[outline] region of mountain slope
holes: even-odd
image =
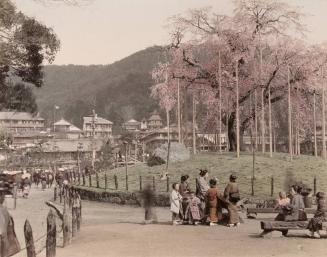
[[[42,115],[52,123],[54,112],[54,105],[60,106],[59,110],[56,114],[56,119],[63,117],[80,127],[83,115],[90,114],[93,108],[100,115],[111,120],[117,125],[128,119],[132,118],[141,119],[149,114],[157,106],[154,100],[149,97],[150,91],[150,87],[153,83],[151,76],[151,71],[158,61],[163,58],[163,47],[155,46],[138,52],[115,63],[108,65],[95,65],[89,66],[67,65],[60,66],[54,65],[46,66],[44,70],[45,78],[44,86],[40,89],[35,89],[35,93],[37,97],[37,102]]]

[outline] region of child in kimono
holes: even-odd
[[[188,220],[189,224],[197,225],[199,224],[201,219],[200,210],[199,205],[200,207],[201,202],[199,198],[195,196],[195,193],[190,191],[189,194],[190,196],[187,203],[189,203],[188,204],[185,211],[185,218]]]
[[[177,225],[181,224],[181,216],[182,218],[181,211],[181,205],[182,197],[179,192],[179,185],[178,183],[174,183],[172,186],[173,189],[170,198],[171,205],[170,209],[172,213],[172,219],[173,225]]]

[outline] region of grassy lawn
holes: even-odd
[[[285,183],[287,178],[291,173],[296,181],[301,181],[313,188],[314,175],[317,177],[317,190],[322,191],[327,190],[327,162],[318,157],[306,156],[295,157],[291,162],[286,154],[275,153],[272,159],[268,155],[257,154],[255,165],[255,196],[264,197],[270,197],[271,177],[274,176],[274,191],[276,196],[279,191],[285,190]],[[191,186],[195,191],[195,179],[199,173],[198,168],[204,168],[208,169],[210,177],[217,177],[219,180],[218,188],[223,189],[228,181],[229,175],[233,172],[238,175],[238,183],[243,197],[251,194],[252,158],[252,154],[242,153],[240,159],[234,158],[235,154],[227,153],[221,155],[213,153],[203,153],[194,156],[188,161],[173,163],[169,165],[169,183],[180,182],[180,175],[187,174],[190,176],[190,182]],[[167,188],[167,180],[160,180],[159,176],[165,169],[165,165],[150,167],[142,164],[128,167],[129,179],[129,191],[137,191],[140,187],[140,176],[142,176],[142,182],[143,186],[147,183],[153,183],[153,177],[155,178],[156,190],[161,192],[165,192]],[[118,180],[119,190],[125,190],[125,167],[107,171],[108,184],[108,189],[114,189],[114,175],[117,175]],[[105,188],[104,177],[104,173],[99,173],[100,188]],[[96,184],[94,177],[92,185]],[[86,177],[86,185],[88,185],[88,180]]]

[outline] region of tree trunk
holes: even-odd
[[[228,121],[228,136],[229,150],[230,152],[234,152],[236,149],[236,135],[234,126],[235,122],[235,112],[234,112],[230,114]]]
[[[193,105],[192,112],[192,117],[193,115],[192,120],[193,120],[192,124],[193,136],[193,153],[195,156],[196,152],[196,132],[195,128],[196,124],[195,125],[196,121],[196,105],[194,91],[193,94],[193,99],[192,103],[193,101],[192,107]]]
[[[292,146],[292,119],[291,114],[292,116],[291,105],[291,92],[290,75],[290,69],[288,66],[288,121],[289,143],[289,149],[290,159],[292,160],[293,153],[291,152],[293,151]]]
[[[325,132],[325,128],[326,130],[325,123],[325,92],[324,87],[323,85],[322,92],[322,149],[323,147],[322,151],[322,155],[323,159],[326,159],[326,149]]]
[[[178,84],[177,101],[177,115],[178,123],[177,121],[178,125],[178,142],[180,143],[182,142],[181,135],[181,118],[180,101],[180,86],[179,82],[180,82],[178,78]]]
[[[237,61],[235,69],[236,69],[236,149],[237,147],[236,152],[237,152],[236,155],[238,159],[240,156],[240,127],[239,110],[239,91],[238,74],[238,61]]]
[[[316,94],[314,90],[313,107],[313,111],[314,127],[314,154],[316,158],[317,156],[317,138],[316,123]]]
[[[272,117],[271,100],[271,92],[270,87],[269,85],[268,92],[268,103],[269,119],[269,145],[270,153],[270,157],[272,157],[273,150],[273,146],[272,131]]]
[[[262,87],[261,92],[261,134],[262,142],[261,140],[262,148],[262,153],[265,153],[265,115],[264,98],[264,90]]]

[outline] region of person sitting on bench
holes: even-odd
[[[275,207],[276,210],[279,210],[279,214],[276,216],[275,221],[284,221],[285,219],[285,207],[289,205],[290,205],[290,200],[287,196],[285,192],[279,192],[279,198]]]
[[[307,220],[307,216],[305,212],[304,213],[305,204],[304,206],[303,196],[301,195],[302,189],[303,188],[299,186],[296,188],[296,192],[291,200],[291,204],[284,207],[288,212],[285,216],[285,221],[305,221]]]
[[[319,192],[316,194],[317,202],[317,210],[314,216],[310,221],[308,225],[308,229],[311,231],[310,236],[314,238],[320,238],[320,235],[319,230],[322,229],[322,223],[327,220],[326,212],[327,208],[324,194],[323,192]]]

